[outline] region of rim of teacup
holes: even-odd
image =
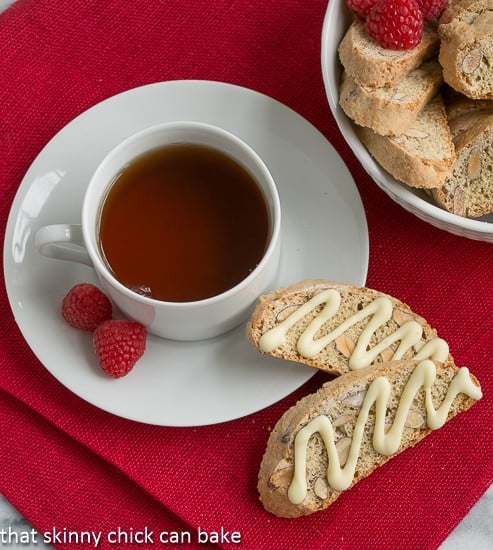
[[[281,233],[281,205],[277,187],[273,177],[260,155],[247,143],[239,137],[221,127],[209,123],[194,121],[173,121],[151,125],[127,137],[110,150],[97,167],[90,179],[83,202],[81,215],[82,225],[82,230],[87,251],[95,269],[99,273],[114,287],[125,296],[145,304],[181,309],[194,308],[211,305],[225,300],[239,293],[247,287],[257,278],[276,253]],[[162,300],[141,294],[131,289],[119,281],[113,274],[103,259],[96,241],[99,212],[93,208],[90,200],[98,178],[106,165],[117,155],[132,143],[150,134],[161,131],[180,130],[212,133],[224,140],[229,141],[250,159],[268,188],[269,196],[261,189],[267,206],[273,212],[269,215],[271,227],[267,245],[261,259],[255,267],[246,277],[230,288],[218,294],[198,300],[177,302]],[[111,187],[112,183],[111,178],[100,193],[98,201],[100,207],[105,195]],[[239,162],[251,173],[250,167],[229,152],[222,150]],[[188,143],[204,143],[199,141],[189,140]],[[256,175],[252,174],[256,181],[260,178]],[[170,145],[179,141],[169,141]],[[115,175],[119,170],[112,170]],[[217,148],[213,145],[206,145]]]

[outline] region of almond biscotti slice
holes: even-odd
[[[467,129],[475,124],[477,115],[481,116],[485,114],[493,114],[493,100],[473,100],[461,94],[456,94],[447,101],[446,108],[448,121],[454,138],[463,130]]]
[[[442,14],[439,21],[438,32],[441,39],[439,54],[439,61],[443,68],[444,80],[454,89],[473,99],[493,99],[493,0],[461,0],[448,7]]]
[[[454,164],[452,173],[447,179],[442,187],[432,190],[432,196],[437,204],[444,209],[460,216],[473,218],[488,214],[493,212],[493,101],[465,99],[449,106],[449,125],[451,130],[457,158]]]
[[[393,87],[371,87],[358,85],[353,78],[344,71],[341,82],[339,104],[346,114],[358,125],[368,127],[380,135],[387,135],[398,136],[403,134],[412,124],[422,110],[437,93],[443,80],[441,67],[436,61],[430,60],[411,72]]]
[[[455,151],[444,105],[439,93],[419,114],[412,125],[399,137],[382,136],[368,128],[357,126],[356,131],[362,142],[378,163],[394,177],[412,187],[427,189],[441,187],[451,173],[456,157]]]
[[[363,86],[393,86],[401,80],[411,71],[433,56],[439,49],[439,38],[434,26],[426,23],[420,44],[410,50],[394,50],[381,47],[368,35],[365,29],[364,22],[359,19],[355,19],[344,36],[338,48],[339,58],[346,72],[354,78],[357,83]]]
[[[393,297],[372,289],[340,284],[326,280],[306,280],[261,296],[247,326],[247,338],[259,352],[282,359],[309,365],[330,373],[339,375],[364,368],[374,363],[402,359],[420,359],[431,358],[438,361],[444,361],[450,357],[448,345],[422,317],[416,314],[405,304]]]
[[[318,391],[303,398],[284,413],[270,434],[259,472],[258,487],[261,501],[267,511],[277,516],[292,518],[307,515],[326,508],[345,491],[399,453],[415,445],[432,431],[441,427],[459,413],[468,409],[482,396],[479,383],[466,367],[458,368],[452,361],[437,363],[430,360],[394,362],[371,366],[342,376],[323,385]]]

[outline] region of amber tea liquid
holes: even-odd
[[[159,300],[178,302],[201,300],[218,294],[236,285],[256,267],[266,250],[269,233],[269,221],[267,207],[261,191],[251,175],[235,161],[221,152],[201,145],[178,144],[166,146],[143,155],[127,166],[116,178],[103,204],[100,218],[99,245],[104,258],[116,279],[132,290]]]

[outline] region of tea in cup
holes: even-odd
[[[144,324],[152,334],[179,340],[198,340],[219,335],[235,327],[247,318],[255,301],[274,281],[279,263],[281,214],[279,196],[271,174],[255,151],[235,135],[209,124],[193,122],[170,122],[144,129],[116,146],[102,161],[91,178],[83,200],[81,225],[60,224],[41,227],[34,236],[34,245],[41,254],[49,257],[82,262],[93,266],[107,293],[126,316]]]

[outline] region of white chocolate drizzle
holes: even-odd
[[[329,418],[324,415],[317,416],[301,429],[295,437],[294,460],[294,476],[288,491],[288,498],[294,505],[303,501],[307,492],[306,469],[306,456],[308,443],[313,434],[319,433],[326,449],[328,458],[327,481],[334,490],[342,491],[348,488],[353,481],[364,433],[365,427],[371,407],[375,404],[375,423],[373,437],[373,447],[379,453],[387,456],[396,453],[400,447],[405,422],[415,396],[420,388],[424,387],[425,399],[426,424],[431,430],[439,429],[446,421],[452,404],[457,394],[462,393],[476,400],[482,397],[481,389],[472,380],[467,367],[460,368],[452,380],[441,405],[436,410],[432,401],[431,388],[436,378],[436,366],[431,360],[423,360],[416,366],[403,390],[391,428],[385,433],[385,421],[387,405],[391,392],[391,382],[384,376],[374,379],[368,388],[353,430],[352,439],[348,457],[343,467],[341,467],[335,443],[334,430]]]
[[[290,328],[300,321],[318,307],[325,304],[322,309],[309,324],[299,337],[296,346],[300,355],[306,358],[314,358],[330,343],[340,336],[352,326],[368,317],[371,317],[361,334],[349,359],[349,369],[354,370],[363,368],[371,364],[381,352],[396,342],[400,342],[392,357],[392,361],[402,359],[408,350],[419,343],[423,334],[423,327],[417,321],[408,321],[370,349],[370,341],[376,330],[391,319],[393,311],[392,301],[386,296],[380,296],[344,321],[329,333],[315,339],[315,336],[320,329],[339,309],[341,302],[341,294],[335,289],[327,289],[314,296],[292,313],[280,323],[262,335],[259,342],[259,349],[267,354],[283,343]],[[418,360],[430,358],[442,362],[447,359],[449,351],[448,345],[442,338],[434,338],[427,341],[412,358]]]

